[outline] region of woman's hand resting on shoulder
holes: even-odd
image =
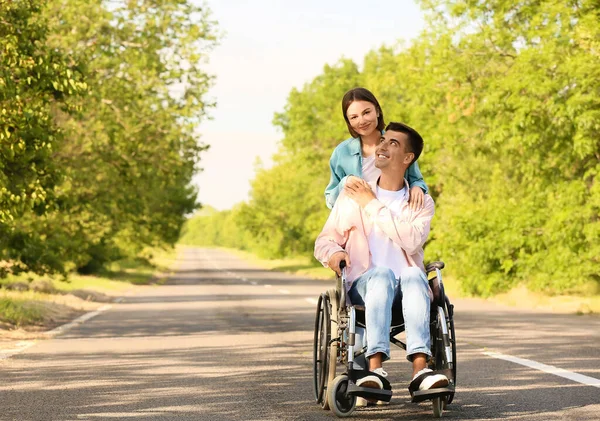
[[[413,186],[410,190],[409,205],[410,209],[413,211],[421,210],[424,205],[424,198],[425,194],[421,188],[417,186]]]

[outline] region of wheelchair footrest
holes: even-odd
[[[453,386],[448,386],[443,388],[435,388],[427,390],[421,391],[416,391],[412,393],[412,402],[417,403],[427,400],[431,400],[435,398],[449,396],[455,393],[455,390]]]
[[[357,386],[353,383],[348,385],[347,392],[348,395],[352,395],[362,397],[368,400],[379,400],[387,402],[391,400],[392,395],[392,391],[383,389],[361,387]]]

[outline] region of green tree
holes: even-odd
[[[95,270],[107,261],[141,252],[146,247],[172,244],[177,240],[185,216],[196,208],[197,190],[189,185],[205,146],[199,142],[198,127],[211,104],[204,100],[212,79],[203,69],[208,54],[217,40],[216,27],[207,8],[187,1],[113,2],[71,0],[49,3],[40,11],[48,25],[48,34],[44,42],[48,51],[63,51],[77,63],[88,87],[86,96],[77,101],[78,112],[66,112],[62,107],[52,107],[52,119],[63,135],[52,150],[51,165],[62,170],[64,177],[55,184],[53,205],[42,215],[27,211],[16,221],[12,239],[8,247],[11,259],[20,261],[28,268],[39,272],[64,271],[74,266],[84,271]]]
[[[82,93],[86,89],[79,64],[65,50],[49,47],[46,42],[49,35],[48,23],[41,12],[44,1],[0,1],[0,214],[0,261],[5,261],[0,276],[8,270],[19,270],[23,265],[11,250],[15,242],[19,243],[20,236],[15,231],[15,225],[24,214],[43,215],[52,201],[55,185],[61,181],[62,175],[52,156],[63,140],[63,134],[53,118],[53,109],[60,109],[64,113],[71,113],[77,108],[72,96]]]
[[[447,174],[440,178],[448,180],[438,203],[440,210],[434,247],[440,255],[457,256],[452,260],[467,292],[482,294],[494,293],[519,283],[552,292],[575,291],[591,279],[598,281],[599,255],[598,187],[595,177],[599,168],[598,121],[599,58],[593,46],[598,39],[598,6],[592,2],[524,2],[517,4],[506,1],[480,3],[457,1],[446,4],[456,26],[449,26],[447,22],[437,22],[455,41],[452,45],[453,57],[457,57],[446,79],[462,82],[454,95],[456,102],[473,102],[473,112],[457,121],[449,120],[458,129],[456,137],[448,133],[445,140],[450,146],[461,140],[470,145],[471,152],[460,149],[462,158],[453,160],[465,166],[449,165],[454,174]],[[466,59],[470,66],[461,65]]]
[[[284,112],[277,114],[273,123],[282,129],[284,137],[273,168],[258,172],[252,186],[251,199],[237,211],[212,217],[215,224],[235,222],[242,233],[250,233],[249,247],[265,255],[277,257],[292,253],[309,253],[327,215],[322,194],[329,177],[327,162],[334,147],[347,136],[339,106],[343,92],[358,85],[367,86],[379,99],[387,121],[401,120],[415,127],[425,137],[425,149],[419,163],[436,202],[436,215],[426,253],[429,259],[443,259],[468,294],[490,295],[520,284],[550,293],[581,292],[590,286],[600,288],[600,189],[597,179],[600,168],[600,8],[597,1],[525,1],[423,0],[428,19],[427,29],[411,44],[380,48],[367,54],[361,71],[349,60],[328,68],[300,90],[291,90]]]

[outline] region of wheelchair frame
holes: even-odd
[[[317,403],[324,409],[330,409],[339,417],[349,417],[354,410],[357,396],[373,400],[389,401],[392,395],[391,387],[385,378],[381,378],[385,388],[377,390],[358,387],[355,383],[366,370],[355,369],[356,358],[363,358],[367,348],[355,349],[355,341],[357,321],[356,306],[347,304],[347,294],[345,270],[345,262],[341,262],[342,276],[336,278],[336,287],[319,295],[315,324],[313,355],[313,386]],[[445,294],[440,270],[444,268],[444,262],[433,262],[426,266],[426,275],[435,272],[435,277],[428,280],[435,299],[431,302],[430,321],[431,347],[432,356],[428,364],[433,370],[444,372],[451,383],[446,388],[414,392],[412,396],[413,403],[432,399],[434,417],[439,418],[448,404],[453,400],[456,384],[456,348],[453,315],[454,307]],[[392,324],[390,331],[390,342],[406,350],[406,344],[395,337],[404,331],[404,321],[397,325]],[[344,365],[346,370],[343,374],[336,376],[337,364]]]

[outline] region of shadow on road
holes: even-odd
[[[31,371],[4,369],[3,376],[13,388],[2,387],[3,411],[0,419],[143,419],[164,420],[168,419],[223,420],[305,420],[334,419],[333,415],[317,406],[312,398],[310,345],[305,342],[282,341],[270,346],[255,345],[234,347],[198,346],[183,350],[165,348],[159,351],[85,353],[65,352],[56,354],[50,363],[42,356],[34,354],[18,357],[20,362],[37,368]],[[579,420],[597,420],[598,406],[597,396],[581,400],[576,405],[564,403],[566,394],[576,393],[584,386],[572,385],[567,387],[558,384],[543,388],[543,400],[539,399],[539,388],[531,386],[536,373],[525,373],[517,367],[507,370],[499,363],[491,361],[486,374],[477,380],[478,386],[465,378],[454,402],[443,416],[447,419],[531,419],[544,414],[555,420],[552,415],[567,409],[575,410]],[[382,420],[428,420],[432,418],[430,403],[411,404],[406,390],[408,363],[397,361],[387,366],[396,392],[390,406],[357,410],[352,418]],[[43,408],[46,418],[34,417],[35,402],[53,402]],[[462,364],[468,364],[475,354],[464,354]]]
[[[290,290],[287,296],[259,285],[251,286],[221,271],[189,268],[176,272],[166,286],[149,287],[146,294],[128,298],[126,302],[60,337],[12,358],[9,364],[0,365],[1,420],[208,420],[335,420],[331,412],[322,410],[314,401],[312,387],[312,342],[315,308],[304,299],[314,297],[334,284],[239,268],[230,270],[261,282]],[[566,361],[574,353],[573,342],[599,326],[584,324],[565,329],[565,319],[560,316],[503,312],[468,311],[456,306],[458,349],[458,390],[454,401],[443,418],[457,420],[539,420],[558,419],[597,420],[600,409],[598,390],[537,371],[481,355],[481,344],[497,344],[498,350],[534,359],[542,353],[559,361]],[[432,420],[431,403],[411,404],[407,389],[411,369],[403,351],[395,349],[386,367],[395,392],[391,405],[357,410],[353,419],[390,420]],[[586,351],[596,367],[598,354],[595,346],[589,350],[578,347],[576,351],[585,364]],[[198,261],[187,256],[187,265]]]

